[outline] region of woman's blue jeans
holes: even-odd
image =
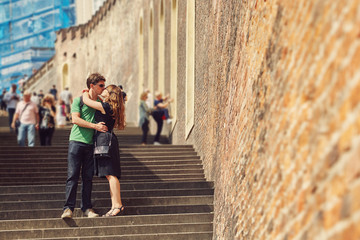
[[[81,207],[82,211],[92,208],[91,198],[92,186],[92,182],[94,171],[93,145],[87,144],[80,142],[74,141],[70,141],[68,151],[68,165],[66,187],[66,201],[64,206],[64,210],[68,208],[73,212],[76,205],[76,199],[78,182],[80,175],[80,171],[81,169],[82,186],[81,203]]]

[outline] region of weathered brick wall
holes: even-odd
[[[172,133],[172,142],[178,144],[193,144],[203,160],[206,177],[215,182],[214,239],[272,239],[287,240],[338,239],[354,240],[360,239],[360,52],[360,0],[347,1],[333,0],[294,1],[277,0],[273,1],[259,0],[196,0],[195,93],[195,124],[189,136],[185,136],[186,70],[186,0],[178,0],[178,27],[177,86],[169,86],[169,16],[170,0],[165,0],[165,41],[166,91],[177,88],[177,121]],[[71,88],[82,90],[83,76],[90,72],[100,71],[114,83],[122,83],[129,94],[127,109],[128,120],[137,122],[138,100],[138,21],[142,9],[144,18],[144,86],[148,87],[149,9],[152,4],[154,12],[154,90],[158,85],[158,20],[159,0],[118,1],[86,38],[77,38],[56,44],[56,66],[60,71],[64,63],[68,63],[73,81]],[[76,50],[77,59],[70,59]]]
[[[104,75],[107,80],[107,84],[122,84],[128,96],[128,102],[126,105],[126,114],[128,123],[137,123],[138,117],[138,105],[139,101],[138,84],[138,48],[139,24],[140,10],[142,5],[142,1],[132,1],[108,0],[105,4],[108,10],[102,17],[98,14],[87,24],[93,27],[86,26],[86,35],[82,38],[80,28],[76,32],[76,37],[72,39],[71,30],[65,29],[67,36],[66,40],[62,41],[61,34],[58,35],[56,46],[56,52],[55,61],[56,61],[58,85],[62,87],[62,71],[64,64],[68,64],[69,68],[70,89],[74,96],[79,96],[83,88],[86,87],[86,79],[92,72],[98,72]],[[75,52],[76,58],[72,57]],[[66,51],[66,56],[63,55]]]
[[[195,125],[189,138],[185,141],[184,130],[183,107],[178,107],[178,121],[173,137],[175,143],[192,143],[202,157],[208,179],[215,181],[215,198],[214,239],[360,239],[360,49],[360,1],[335,1],[325,0],[303,1],[280,1],[196,0],[196,56]],[[184,76],[184,13],[186,21],[186,1],[179,1],[179,81],[178,99],[180,104],[184,101],[183,92]]]

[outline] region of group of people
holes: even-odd
[[[3,96],[7,104],[11,132],[15,129],[17,120],[21,120],[18,129],[18,144],[24,147],[26,132],[29,146],[34,146],[35,132],[38,128],[42,145],[50,145],[56,122],[56,114],[60,111],[66,114],[66,118],[71,119],[73,124],[69,138],[67,177],[65,191],[65,203],[63,207],[62,219],[72,218],[76,203],[78,181],[81,173],[82,186],[81,209],[86,217],[96,217],[100,215],[94,211],[91,201],[92,181],[94,175],[108,179],[111,198],[111,207],[103,216],[108,217],[117,216],[124,213],[125,209],[121,200],[120,187],[121,168],[120,163],[119,144],[116,136],[113,132],[114,128],[121,130],[125,128],[125,102],[128,98],[120,86],[113,85],[105,86],[106,79],[99,73],[93,73],[86,79],[87,88],[80,97],[73,99],[67,89],[59,97],[59,108],[54,107],[57,100],[57,93],[52,92],[43,96],[41,100],[33,97],[39,95],[24,91],[22,98],[16,93],[16,85],[12,85],[11,90]],[[149,100],[150,91],[141,94],[140,113],[140,125],[143,131],[142,144],[146,144],[146,140],[149,127],[149,115],[153,117],[157,124],[158,129],[154,139],[154,144],[158,144],[164,120],[171,122],[168,112],[168,107],[172,100],[167,97],[163,98],[161,93],[156,93],[153,107]],[[111,135],[111,142],[108,154],[110,158],[95,157],[94,152],[94,139],[97,133],[107,133]],[[69,98],[69,102],[64,101],[65,94]]]
[[[56,85],[53,85],[49,92],[53,97],[54,101],[54,107],[57,103],[56,112],[56,125],[61,128],[65,126],[70,120],[70,112],[72,101],[72,95],[70,91],[69,92],[69,87],[65,87],[65,88],[60,94],[58,98],[58,93],[56,87]],[[40,90],[38,94],[34,91],[31,100],[39,105],[41,105],[44,95],[42,90]]]
[[[2,95],[1,102],[5,104],[8,114],[10,132],[15,132],[17,135],[17,141],[20,146],[25,146],[25,142],[27,137],[29,147],[33,147],[35,144],[35,134],[37,129],[39,132],[40,144],[43,146],[47,146],[51,145],[52,136],[55,130],[56,118],[61,127],[61,122],[59,119],[62,117],[66,118],[66,115],[70,108],[70,103],[72,100],[71,93],[66,89],[61,94],[59,108],[56,110],[57,91],[54,85],[48,94],[44,94],[41,89],[38,94],[35,92],[31,94],[29,91],[23,91],[21,97],[17,92],[17,85],[12,83],[10,90]],[[68,106],[63,102],[67,100]],[[62,107],[65,111],[60,111]]]
[[[147,137],[149,129],[149,117],[152,116],[155,121],[157,125],[157,130],[154,139],[154,145],[160,145],[160,136],[163,126],[164,119],[169,125],[172,121],[169,115],[169,109],[168,111],[169,104],[174,101],[168,96],[163,97],[162,92],[155,92],[154,106],[151,106],[151,95],[149,89],[140,95],[140,103],[139,107],[140,115],[139,125],[141,128],[143,133],[142,136],[142,140],[141,144],[146,146],[147,141]]]

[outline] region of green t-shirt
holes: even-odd
[[[88,144],[93,144],[93,139],[94,129],[89,128],[79,127],[78,125],[74,124],[71,130],[69,141],[75,141],[82,142]],[[81,112],[80,109],[80,97],[78,97],[74,99],[71,110],[71,113],[80,113],[80,117],[84,120],[88,122],[95,123],[94,116],[96,110],[92,108],[91,108],[84,104],[81,108]],[[100,101],[99,99],[96,101]]]

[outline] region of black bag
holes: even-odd
[[[94,157],[97,158],[111,158],[110,154],[110,150],[112,137],[112,132],[102,132],[96,131],[94,135]]]
[[[21,123],[20,124],[20,120],[18,118],[15,122],[15,128],[19,128]]]

